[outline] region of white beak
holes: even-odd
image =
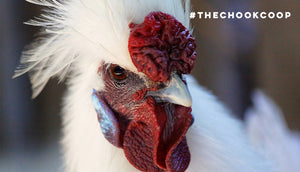
[[[156,91],[151,91],[146,94],[153,97],[158,102],[168,102],[180,105],[187,107],[191,107],[192,103],[192,99],[187,87],[177,74],[173,73],[171,76],[170,82],[168,83],[167,87],[164,88]]]

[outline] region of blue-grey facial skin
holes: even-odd
[[[103,99],[98,95],[96,90],[93,90],[92,97],[92,102],[97,113],[101,129],[104,136],[110,143],[118,147],[120,147],[120,143],[119,136],[120,135],[119,126],[118,122],[114,114]]]

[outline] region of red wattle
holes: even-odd
[[[166,121],[164,118],[160,118],[154,113],[155,109],[152,103],[151,99],[147,99],[140,107],[135,114],[135,118],[131,120],[126,131],[125,132],[123,146],[124,152],[127,158],[131,164],[141,171],[162,172],[163,170],[158,167],[154,162],[153,156],[155,157],[157,147],[158,147],[160,135],[162,129],[161,125]]]
[[[142,171],[160,172],[164,171],[177,172],[183,172],[188,167],[190,160],[190,153],[186,142],[185,135],[191,123],[192,118],[191,115],[191,108],[165,103],[155,103],[150,97],[138,109],[135,114],[135,118],[131,120],[125,133],[124,137],[123,148],[126,156],[130,163],[134,165],[138,169]],[[170,113],[167,109],[171,109]]]

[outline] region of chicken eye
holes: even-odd
[[[111,71],[111,73],[114,79],[117,79],[115,80],[119,81],[123,80],[127,78],[127,74],[126,70],[121,67],[117,65],[111,65],[110,69]]]

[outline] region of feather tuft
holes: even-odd
[[[128,39],[130,31],[127,25],[132,22],[138,23],[142,22],[145,16],[153,11],[161,11],[171,14],[189,29],[189,0],[185,1],[177,0],[166,0],[162,2],[158,0],[148,1],[143,1],[135,0],[131,1],[105,0],[81,0],[77,1],[73,0],[66,1],[50,0],[25,0],[28,2],[44,7],[44,13],[38,17],[28,21],[25,24],[42,27],[41,38],[36,39],[22,54],[21,64],[15,72],[14,78],[24,74],[28,72],[30,76],[33,90],[33,98],[35,98],[43,89],[50,78],[54,77],[58,77],[61,82],[72,71],[74,64],[92,65],[93,62],[98,64],[102,61],[110,63],[117,63],[122,66],[135,72],[137,71],[131,60],[128,50]],[[76,70],[79,70],[77,65]]]

